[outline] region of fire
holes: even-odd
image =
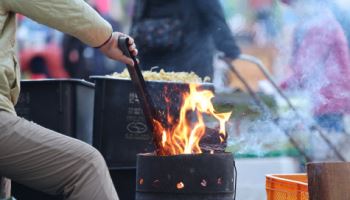
[[[190,92],[182,93],[182,103],[179,115],[179,119],[176,123],[171,115],[167,115],[167,123],[169,127],[164,127],[161,122],[154,120],[156,136],[159,138],[161,149],[158,149],[158,155],[198,154],[203,153],[199,145],[201,138],[206,134],[206,126],[204,120],[204,114],[216,118],[219,122],[219,135],[221,142],[224,142],[226,135],[225,124],[229,119],[232,112],[224,113],[217,113],[215,110],[211,100],[214,96],[213,92],[209,90],[200,90],[197,84],[190,84]],[[188,118],[189,113],[194,113],[196,120],[195,122]],[[171,104],[171,100],[166,99],[167,103]]]

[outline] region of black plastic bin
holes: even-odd
[[[88,143],[92,145],[92,131],[93,117],[94,95],[94,84],[82,80],[70,79],[66,79],[64,80],[28,80],[21,81],[21,94],[18,103],[15,108],[18,115],[36,123],[40,125],[68,136],[76,138]],[[13,181],[13,195],[20,200],[59,200],[64,198],[58,196],[53,196],[34,190],[28,188]]]
[[[94,95],[94,84],[83,80],[73,79],[69,79],[59,80],[53,79],[51,80],[27,80],[21,81],[21,92],[19,100],[15,108],[18,115],[45,127],[58,132],[81,140],[90,144],[92,144],[93,117]]]
[[[152,133],[148,130],[142,110],[138,101],[137,96],[131,81],[129,80],[111,78],[103,76],[92,76],[95,83],[95,97],[93,139],[93,144],[102,154],[105,158],[110,169],[131,168],[136,167],[136,154],[143,153],[154,151],[154,147],[152,143]],[[165,103],[165,96],[171,99],[170,113],[178,113],[180,106],[182,93],[189,90],[189,85],[182,83],[151,81],[147,81],[146,84],[149,90],[157,110],[166,110],[169,103]],[[202,88],[213,89],[212,84],[202,84]]]
[[[117,192],[120,200],[135,200],[136,177],[136,168],[126,168],[122,169],[110,169],[110,174]]]

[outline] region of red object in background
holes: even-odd
[[[31,74],[30,78],[31,80],[46,79],[48,78],[46,74]]]
[[[64,69],[62,58],[62,51],[58,44],[53,43],[49,44],[48,43],[45,47],[39,48],[31,48],[25,49],[20,51],[20,53],[19,57],[21,65],[21,69],[24,71],[30,71],[30,67],[31,63],[34,58],[38,58],[43,59],[47,67],[46,68],[49,77],[60,78],[68,78],[69,76],[65,70]],[[43,78],[43,73],[39,76],[37,76],[38,74],[37,75],[33,75],[32,78],[38,78],[38,77]]]
[[[249,0],[249,4],[252,9],[255,10],[261,10],[272,6],[274,1],[272,0]]]
[[[24,18],[24,16],[20,14],[17,14],[17,18],[19,22],[23,20]]]
[[[110,4],[111,4],[110,0],[93,0],[92,3],[92,4],[96,5],[97,8],[100,13],[105,14],[109,12]]]

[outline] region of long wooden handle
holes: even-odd
[[[159,136],[155,133],[155,129],[153,120],[157,120],[157,121],[161,122],[161,120],[156,110],[155,111],[155,106],[149,93],[143,76],[137,60],[135,56],[129,50],[129,38],[123,36],[119,38],[118,39],[118,45],[121,50],[122,50],[123,54],[133,59],[134,63],[134,66],[128,65],[127,63],[127,68],[130,75],[131,80],[136,90],[146,121],[148,128],[152,131],[154,143],[157,149],[158,150],[159,150],[161,142]]]

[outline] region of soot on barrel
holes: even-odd
[[[229,153],[217,153],[215,154],[193,154],[169,156],[158,156],[151,154],[139,154],[137,158],[137,175],[136,200],[199,200],[233,200],[235,186],[234,160],[233,155]]]

